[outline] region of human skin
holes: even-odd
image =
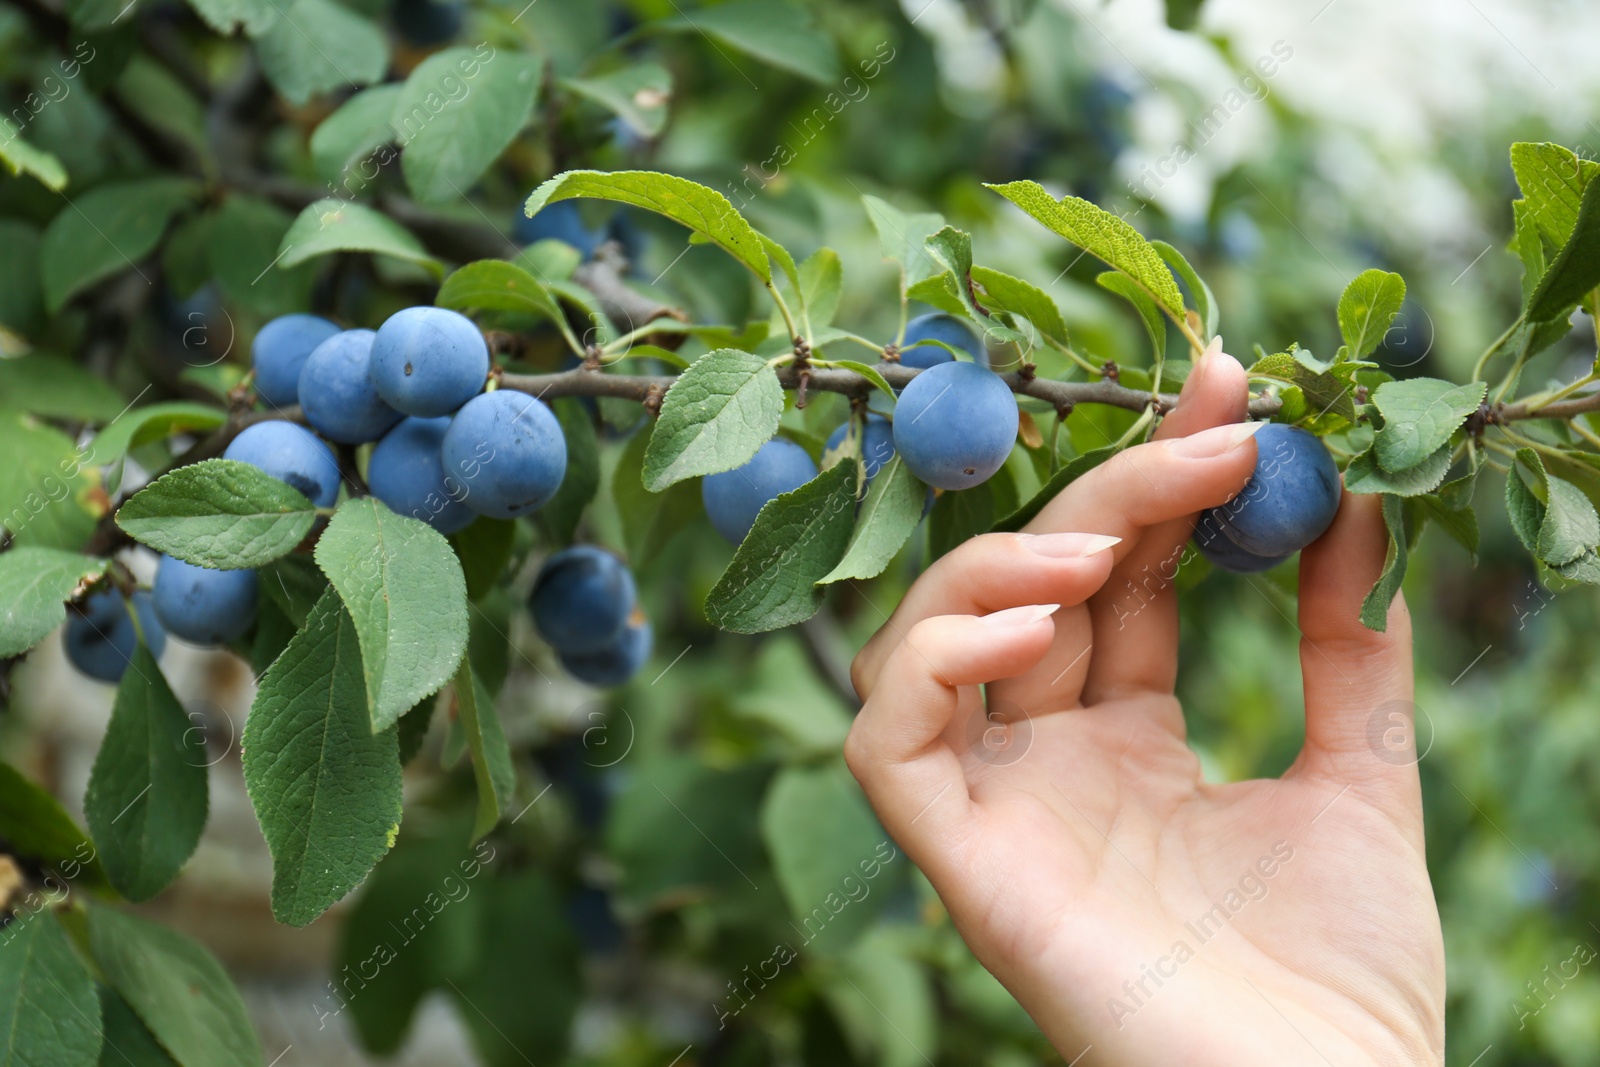
[[[1345,495],[1333,527],[1300,556],[1299,625],[1306,714],[1304,748],[1283,777],[1222,784],[1203,781],[1176,696],[1178,609],[1168,576],[1197,514],[1243,487],[1255,462],[1256,444],[1242,434],[1247,382],[1238,362],[1214,349],[1200,360],[1154,442],[1130,449],[1068,486],[1022,533],[975,537],[931,566],[852,665],[862,706],[844,754],[887,829],[928,877],[968,945],[1027,1010],[1068,1063],[1142,1065],[1443,1064],[1445,966],[1439,919],[1424,859],[1421,795],[1414,756],[1372,742],[1372,723],[1390,730],[1395,709],[1409,719],[1413,682],[1409,614],[1397,597],[1381,634],[1360,625],[1359,606],[1383,566],[1387,540],[1376,497]],[[1254,871],[1262,887],[1202,941],[1192,927]],[[1181,964],[1171,955],[1180,941],[1193,951]],[[1148,975],[1166,957],[1160,982]]]

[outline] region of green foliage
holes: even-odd
[[[183,467],[163,476],[129,499],[117,512],[117,523],[130,535],[153,548],[200,566],[229,569],[256,567],[274,560],[293,550],[311,529],[317,509],[297,490],[251,465],[233,460],[215,459]]]
[[[277,262],[280,267],[292,268],[320,256],[343,251],[369,252],[416,264],[440,274],[443,269],[414,235],[388,217],[362,204],[329,198],[313,203],[303,210],[283,237]]]
[[[645,488],[658,492],[688,478],[730,470],[747,462],[775,434],[783,408],[783,392],[772,364],[758,356],[731,349],[718,349],[706,354],[689,367],[666,394],[642,464]]]
[[[93,844],[54,797],[26,778],[9,764],[0,761],[0,835],[15,855],[35,861],[47,869],[60,870],[66,877],[79,879],[92,888],[105,887],[108,883]]]
[[[1362,272],[1345,289],[1338,303],[1338,321],[1349,359],[1363,360],[1375,350],[1398,313],[1405,298],[1406,285],[1400,275],[1373,269]]]
[[[44,233],[40,248],[40,269],[46,307],[53,313],[59,311],[70,298],[96,282],[123,272],[154,251],[173,217],[194,199],[197,189],[191,181],[169,178],[152,178],[99,187],[76,201],[75,210],[59,214]]]
[[[4,615],[0,615],[0,656],[17,656],[30,649],[66,620],[65,602],[79,597],[105,570],[107,561],[50,548],[21,547],[0,556],[0,602],[5,605]]]
[[[448,49],[429,57],[412,71],[394,103],[390,123],[403,145],[402,164],[408,185],[420,200],[438,202],[459,198],[502,153],[529,119],[539,86],[540,64],[529,56],[499,54],[484,45],[477,51],[464,48]],[[458,100],[450,97],[464,80],[470,90]]]
[[[455,678],[455,697],[458,716],[471,756],[478,789],[478,807],[472,835],[475,842],[488,834],[505,814],[515,789],[515,773],[509,748],[492,697],[474,674],[468,661],[463,659]]]
[[[878,471],[869,486],[844,556],[818,584],[873,578],[882,573],[912,535],[922,516],[927,490],[896,455]]]
[[[5,1047],[7,1063],[51,1065],[55,1067],[93,1067],[98,1061],[101,1042],[99,1005],[91,976],[72,948],[54,913],[40,912],[14,922],[4,930],[4,951],[0,953],[0,1043]]]

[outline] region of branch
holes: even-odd
[[[1493,422],[1506,422],[1534,418],[1569,419],[1585,414],[1600,411],[1600,391],[1568,399],[1554,402],[1530,409],[1526,401],[1497,406]]]
[[[677,380],[673,375],[619,375],[581,366],[565,372],[538,375],[506,374],[501,377],[501,386],[541,397],[614,397],[652,404]],[[1104,379],[1094,382],[1065,382],[1007,373],[998,375],[1017,394],[1041,400],[1062,411],[1081,403],[1097,403],[1141,412],[1152,405],[1152,394]],[[812,366],[807,370],[807,390],[839,393],[853,399],[867,399],[876,388],[867,378],[851,370]],[[878,363],[875,368],[897,390],[910,383],[921,371],[898,363]],[[1251,398],[1249,413],[1256,418],[1268,418],[1282,406],[1277,398],[1264,395]],[[792,365],[778,369],[779,382],[785,389],[798,389],[801,373]],[[1157,414],[1165,414],[1177,405],[1176,394],[1161,394],[1156,404]]]

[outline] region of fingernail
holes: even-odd
[[[1228,452],[1242,445],[1269,423],[1263,422],[1246,422],[1216,427],[1185,437],[1173,440],[1168,446],[1172,453],[1187,458],[1212,458]]]
[[[1120,543],[1122,539],[1114,536],[1074,532],[1063,532],[1037,535],[1023,535],[1023,545],[1034,553],[1051,558],[1084,558],[1098,554]]]
[[[1021,627],[1034,624],[1052,615],[1060,608],[1060,604],[1042,604],[1017,607],[999,611],[981,617],[982,622],[999,627]]]

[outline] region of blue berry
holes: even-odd
[[[336,458],[329,446],[298,424],[280,420],[271,420],[252,425],[239,433],[224,451],[223,458],[248,463],[283,481],[300,492],[317,507],[331,507],[338,496],[341,478]]]
[[[342,331],[320,344],[308,357],[301,371],[298,390],[300,404],[308,423],[329,440],[349,444],[375,441],[395,425],[403,416],[379,398],[369,379],[370,356],[376,334],[369,329]]]
[[[951,361],[924,370],[906,386],[897,405],[893,426],[894,445],[909,469],[925,483],[937,489],[956,490],[970,488],[987,480],[1005,463],[1018,433],[1019,415],[1011,390],[1000,377],[984,367],[962,361]]]
[[[975,363],[987,367],[989,362],[984,344],[964,320],[943,312],[936,312],[917,317],[908,322],[900,350],[900,362],[905,366],[922,369],[955,360],[955,356],[944,348],[931,344],[916,344],[922,341],[938,341],[969,354]]]
[[[611,643],[594,652],[574,653],[558,652],[558,658],[567,671],[579,680],[598,687],[609,687],[623,684],[637,672],[649,658],[653,642],[652,628],[649,622],[641,617],[635,617]]]
[[[115,589],[106,589],[88,596],[79,611],[69,612],[64,638],[66,655],[75,668],[91,678],[114,684],[118,682],[130,663],[138,645],[138,635],[124,599]],[[165,646],[166,635],[152,607],[150,594],[142,590],[134,593],[132,600],[146,644],[153,656],[159,658]]]
[[[546,561],[536,580],[529,600],[532,617],[539,634],[557,651],[569,653],[594,652],[615,643],[636,606],[636,586],[630,570],[615,555],[591,546],[579,545],[557,552]]]
[[[892,429],[889,421],[880,415],[869,414],[860,435],[860,453],[867,484],[895,454]],[[826,450],[833,451],[842,447],[850,427],[849,421],[832,431],[826,442]]]
[[[817,475],[817,467],[803,448],[788,439],[779,437],[766,442],[752,459],[739,468],[707,476],[702,480],[702,500],[707,514],[714,528],[729,541],[738,545],[749,532],[761,509],[767,502],[808,482]]]
[[[263,326],[252,341],[252,364],[254,371],[254,385],[258,397],[269,406],[279,408],[297,404],[299,377],[304,364],[312,351],[325,340],[339,332],[339,327],[329,320],[308,314],[298,313],[277,317]]]
[[[1274,557],[1260,556],[1249,552],[1235,544],[1221,529],[1214,517],[1207,513],[1198,521],[1192,540],[1203,556],[1215,566],[1229,572],[1247,574],[1265,571],[1289,559],[1287,555]]]
[[[447,535],[463,529],[475,516],[462,500],[466,490],[457,480],[447,478],[441,455],[442,442],[451,420],[442,417],[430,419],[406,418],[375,445],[369,460],[367,479],[372,494],[395,512],[427,523]]]
[[[542,239],[552,239],[562,241],[577,250],[584,259],[589,259],[607,238],[606,228],[589,225],[584,221],[576,199],[567,199],[544,205],[532,218],[519,213],[514,224],[514,238],[518,243],[526,245]]]
[[[562,483],[567,461],[566,444],[558,421],[547,405],[531,395],[508,390],[499,390],[474,397],[454,416],[441,444],[444,469],[465,486],[467,506],[479,514],[508,519],[533,512],[549,501]]]
[[[226,644],[244,635],[254,622],[258,595],[256,571],[247,569],[221,570],[203,568],[169,556],[162,556],[152,591],[153,610],[166,631],[181,639],[195,644],[212,646]]]
[[[407,308],[395,313],[379,327],[372,347],[370,375],[378,396],[389,406],[405,414],[425,418],[449,415],[482,390],[491,364],[483,334],[471,320],[452,310],[425,306]]]
[[[1343,488],[1333,458],[1319,438],[1299,428],[1273,423],[1256,432],[1257,462],[1250,480],[1234,499],[1203,514],[1201,522],[1214,521],[1221,535],[1253,556],[1273,558],[1289,556],[1319,538],[1335,520]]]

